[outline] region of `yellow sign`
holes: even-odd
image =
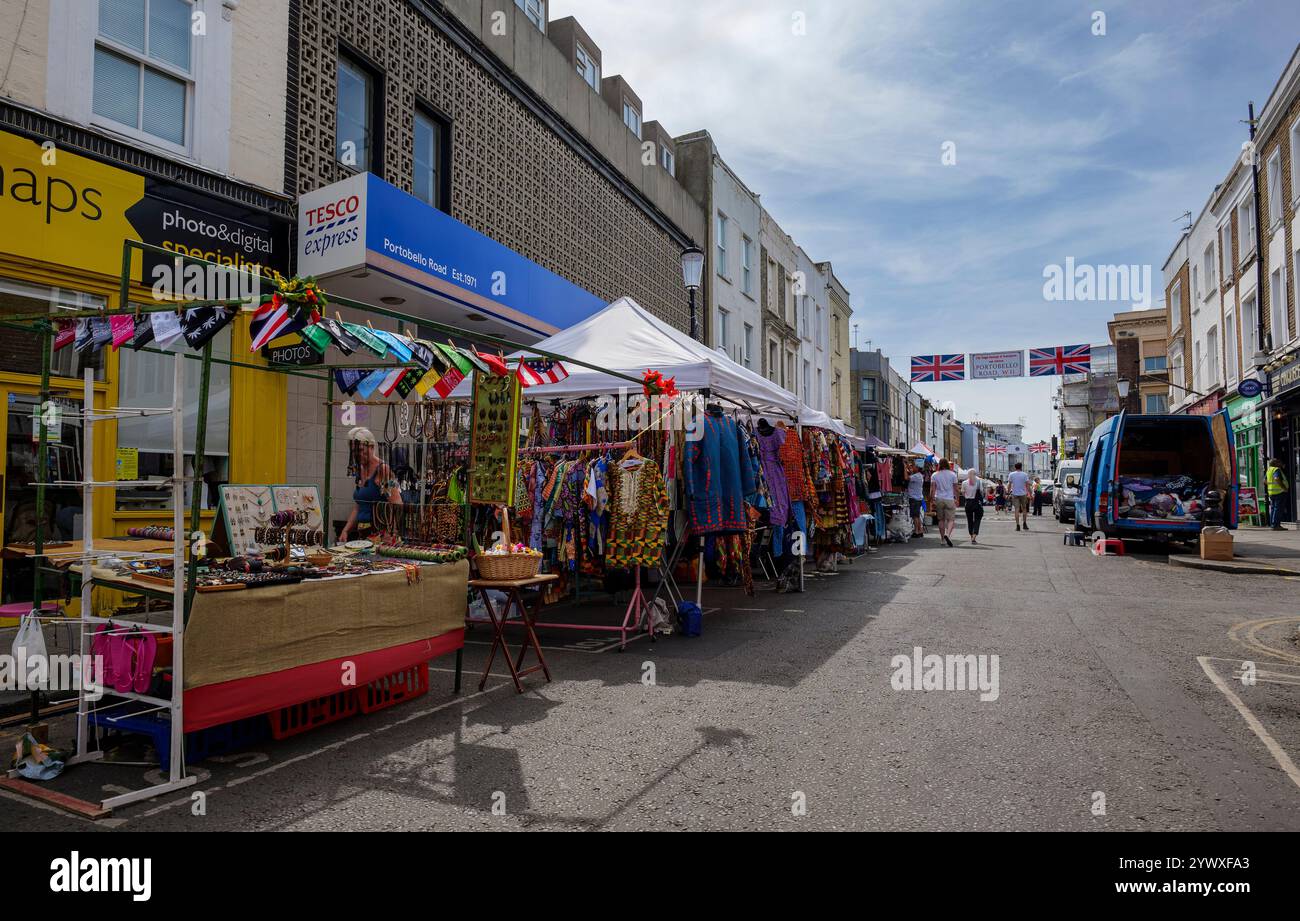
[[[54,264],[70,266],[110,276],[120,275],[123,239],[140,239],[125,213],[144,197],[144,177],[105,165],[51,145],[46,146],[6,132],[0,132],[0,227],[6,228],[0,248],[10,254]],[[137,254],[135,270],[138,278],[139,258]]]
[[[139,453],[137,448],[116,448],[116,481],[135,481],[139,479],[138,465]]]

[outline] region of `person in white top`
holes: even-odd
[[[1022,530],[1022,520],[1024,530],[1028,530],[1028,521],[1030,497],[1029,476],[1023,470],[1023,464],[1017,463],[1014,470],[1009,477],[1010,482],[1014,516],[1016,523],[1016,531]]]
[[[953,547],[950,535],[955,527],[956,493],[957,475],[952,469],[948,460],[944,458],[939,461],[939,470],[932,475],[930,486],[930,498],[938,520],[939,536],[946,546]]]
[[[977,470],[973,467],[967,471],[966,477],[961,485],[964,509],[966,514],[971,544],[976,544],[983,515],[983,490]]]

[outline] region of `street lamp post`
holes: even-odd
[[[705,257],[704,251],[693,245],[683,250],[681,257],[681,263],[683,283],[689,294],[690,332],[691,339],[699,339],[696,306],[696,291],[700,288],[702,281]]]

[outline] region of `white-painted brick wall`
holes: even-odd
[[[0,73],[0,97],[8,98],[31,107],[41,109],[45,108],[49,13],[48,0],[0,0]]]

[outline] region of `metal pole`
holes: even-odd
[[[1264,278],[1262,261],[1264,250],[1264,242],[1262,236],[1261,200],[1259,185],[1259,154],[1255,145],[1256,135],[1256,122],[1253,102],[1248,103],[1248,124],[1251,153],[1252,188],[1254,220],[1256,291],[1257,349],[1267,357],[1268,352],[1264,318]],[[1273,451],[1273,431],[1267,415],[1262,421],[1265,453],[1271,458]]]
[[[324,490],[322,510],[322,529],[327,536],[328,546],[334,543],[335,537],[333,530],[331,509],[332,489],[332,462],[334,397],[334,376],[331,372],[327,385],[327,400],[324,408],[326,419],[324,474]]]
[[[697,329],[698,329],[697,321],[696,302],[695,295],[696,293],[694,288],[689,288],[689,303],[690,337],[693,339],[698,339]]]
[[[37,420],[36,509],[33,561],[33,576],[34,580],[32,609],[39,616],[43,604],[42,561],[44,536],[45,494],[45,484],[48,474],[48,435],[46,421],[46,411],[50,398],[50,386],[53,325],[47,320],[40,324],[42,359],[41,383],[36,414]],[[31,690],[31,719],[33,724],[40,721],[40,696],[38,690]]]
[[[203,351],[196,422],[195,447],[193,457],[193,484],[191,500],[190,534],[200,530],[201,519],[200,514],[204,484],[202,474],[204,459],[210,380],[212,344],[210,340],[204,347]],[[184,618],[187,622],[192,609],[198,561],[197,554],[191,551],[186,581]],[[176,475],[181,476],[183,471],[177,468]]]

